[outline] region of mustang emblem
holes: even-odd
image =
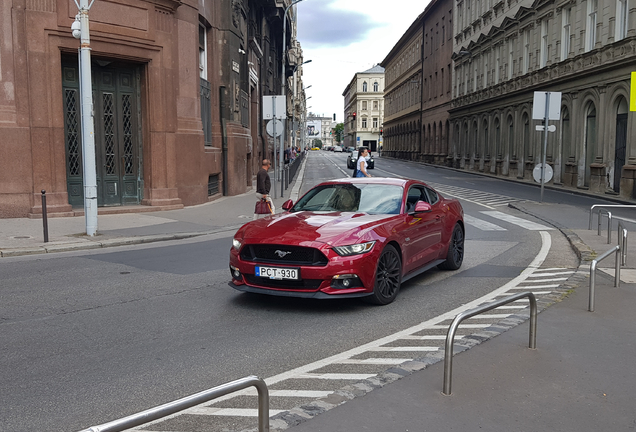
[[[277,256],[278,254],[278,257],[283,258],[287,255],[293,253],[289,251],[285,251],[277,250],[274,252]]]

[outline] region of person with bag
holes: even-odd
[[[268,214],[267,209],[269,209],[269,214],[274,214],[275,208],[270,195],[271,181],[268,173],[271,163],[268,159],[264,159],[261,168],[257,174],[257,184],[256,195],[257,201],[253,219],[256,220],[259,214]],[[263,201],[265,205],[261,204]],[[269,207],[265,207],[266,204]]]
[[[356,173],[355,177],[371,177],[371,175],[367,173],[366,166],[367,168],[368,149],[365,147],[361,147],[358,160],[356,164]]]

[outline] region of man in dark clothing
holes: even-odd
[[[263,159],[262,166],[257,175],[257,182],[256,197],[258,202],[262,199],[266,199],[270,204],[273,213],[275,212],[275,208],[272,200],[270,195],[271,183],[268,171],[272,163],[267,159]],[[259,215],[255,213],[254,216],[255,221]]]

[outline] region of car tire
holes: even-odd
[[[458,222],[454,227],[449,243],[446,259],[443,263],[439,264],[438,267],[443,270],[456,270],[460,268],[462,264],[464,255],[464,230]]]
[[[394,301],[398,294],[401,284],[402,269],[400,256],[395,248],[391,245],[387,245],[382,252],[378,260],[373,291],[372,295],[364,298],[370,303],[380,305],[385,305]]]

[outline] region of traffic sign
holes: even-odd
[[[534,167],[533,172],[533,176],[534,180],[538,183],[542,183],[541,180],[541,170],[542,166],[545,166],[544,179],[543,183],[549,182],[552,179],[553,175],[553,171],[552,167],[548,164],[543,164],[539,163]]]
[[[283,123],[279,120],[269,120],[266,126],[266,132],[267,132],[269,136],[275,137],[276,137],[280,136],[283,130]],[[276,126],[276,135],[274,136],[274,122]]]

